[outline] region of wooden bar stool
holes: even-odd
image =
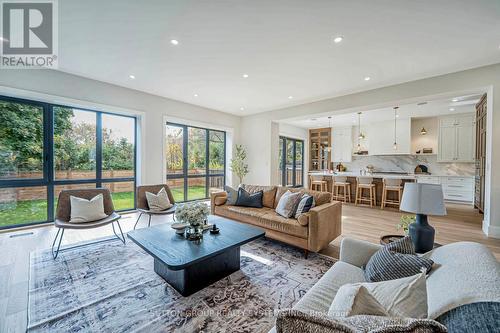
[[[387,204],[393,205],[400,206],[403,187],[402,186],[402,179],[388,178],[384,178],[383,181],[383,185],[382,198],[381,209],[385,208]],[[396,192],[397,194],[397,199],[387,199],[387,195],[389,191]]]
[[[347,177],[345,176],[334,176],[333,178],[332,189],[332,198],[335,200],[341,200],[344,202],[351,202],[351,184],[347,181]],[[342,189],[342,193],[338,193],[340,189]]]
[[[313,190],[323,192],[327,192],[328,190],[328,182],[325,180],[324,180],[323,176],[317,175],[310,175],[310,190]]]
[[[373,177],[360,177],[357,177],[357,179],[356,196],[355,203],[357,206],[358,202],[362,203],[365,202],[369,202],[370,206],[371,207],[376,206],[376,186],[373,182]],[[369,192],[369,197],[364,197],[363,194],[363,190],[368,188]]]

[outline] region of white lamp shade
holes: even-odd
[[[444,197],[441,185],[433,184],[411,183],[405,183],[400,210],[417,214],[434,215],[446,215],[446,208],[444,204]]]

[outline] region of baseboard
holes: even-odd
[[[482,229],[483,233],[487,235],[488,237],[492,238],[496,238],[500,239],[500,227],[498,226],[490,226],[487,220],[483,220]]]

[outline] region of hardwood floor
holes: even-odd
[[[29,252],[50,248],[56,230],[52,225],[34,228],[0,233],[0,250],[2,254],[0,262],[0,332],[25,332],[27,319]],[[343,208],[343,232],[341,237],[332,242],[330,246],[321,252],[338,258],[339,245],[342,237],[352,237],[378,243],[380,236],[387,234],[399,234],[395,227],[401,215],[400,211],[388,209],[384,210],[347,204]],[[485,237],[481,230],[481,224],[482,216],[469,206],[455,205],[448,205],[448,215],[444,217],[430,217],[429,221],[436,229],[436,242],[443,244],[460,241],[472,241],[482,243],[489,247],[498,259],[500,259],[500,240]],[[63,246],[107,236],[113,235],[111,225],[96,229],[77,231],[69,230],[64,234]],[[124,233],[132,229],[136,219],[136,213],[123,215],[121,222]],[[171,217],[154,216],[152,224],[163,223],[171,221]],[[138,227],[144,227],[148,220],[144,216]]]

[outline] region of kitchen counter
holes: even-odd
[[[390,173],[376,172],[372,174],[366,174],[366,176],[371,176],[374,178],[385,178],[402,179],[406,179],[413,180],[419,177],[450,177],[469,178],[473,178],[475,175],[466,175],[444,174],[398,174]],[[354,177],[363,176],[358,172],[341,172],[331,173],[327,171],[309,172],[309,175],[326,176],[324,177],[341,176]]]

